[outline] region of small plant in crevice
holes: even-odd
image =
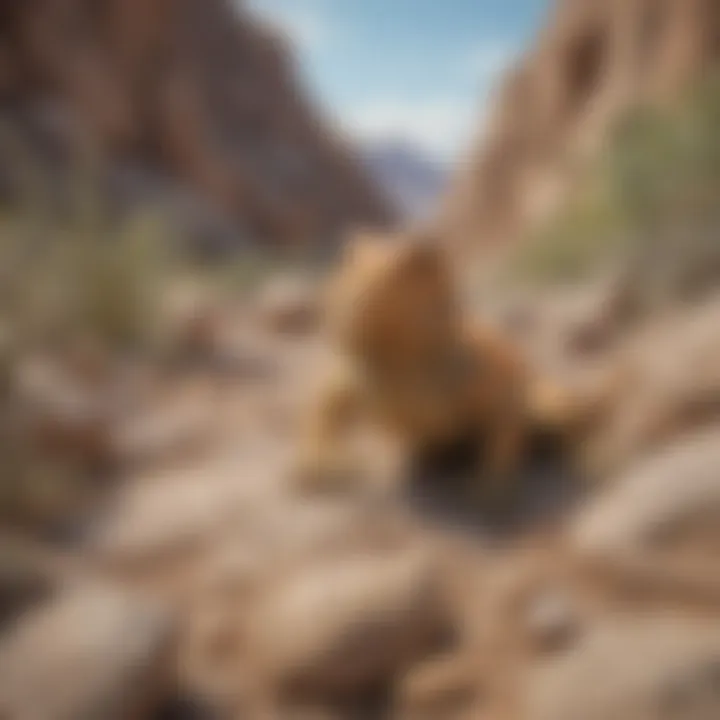
[[[534,236],[522,243],[513,259],[513,274],[541,284],[580,281],[597,275],[610,266],[620,268],[629,303],[640,313],[695,296],[717,285],[720,280],[720,159],[720,78],[711,78],[687,93],[673,108],[640,107],[633,110],[619,123],[593,173],[559,213]]]

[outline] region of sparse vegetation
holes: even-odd
[[[48,432],[48,421],[60,434],[84,432],[82,423],[103,432],[97,423],[70,415],[66,419],[59,408],[47,417],[44,409],[26,397],[17,381],[30,360],[40,357],[57,358],[76,343],[98,347],[109,357],[151,349],[158,336],[162,294],[171,266],[161,225],[151,215],[112,217],[88,194],[86,200],[64,214],[50,214],[43,203],[22,202],[4,210],[0,218],[0,521],[40,528],[51,526],[79,509],[92,495],[95,457],[86,456],[70,441],[56,438],[50,449],[42,436]],[[60,392],[72,394],[76,389],[61,387]]]
[[[174,248],[161,217],[151,212],[123,215],[110,211],[86,177],[80,172],[70,194],[75,200],[61,212],[51,212],[40,182],[26,182],[23,196],[0,210],[0,523],[44,530],[81,509],[98,491],[97,455],[105,450],[107,428],[86,417],[71,402],[66,419],[64,406],[55,408],[55,397],[50,398],[50,433],[61,432],[50,450],[37,435],[49,432],[45,409],[19,391],[17,380],[28,361],[38,359],[58,366],[89,351],[111,365],[110,372],[128,356],[139,357],[158,366],[170,368],[177,355],[185,352],[184,342],[196,309],[202,314],[204,301],[219,294],[227,301],[254,293],[270,277],[288,268],[311,272],[315,265],[269,253],[247,252],[225,261],[200,266]],[[87,394],[80,377],[80,386],[59,387],[61,397]],[[178,293],[191,304],[180,302],[179,317],[172,301]],[[63,386],[63,367],[54,382]],[[32,164],[23,159],[22,166],[32,170]]]
[[[673,110],[638,109],[620,125],[591,183],[535,237],[525,243],[515,260],[515,270],[524,278],[544,282],[579,280],[597,273],[609,263],[619,262],[626,267],[638,305],[651,306],[701,292],[720,278],[720,142],[717,129],[720,125],[720,81],[714,79],[693,90],[687,102],[677,103]]]
[[[554,283],[583,280],[597,272],[598,268],[604,266],[622,247],[623,230],[606,188],[596,182],[593,187],[576,196],[550,224],[539,231],[536,236],[519,246],[519,250],[513,258],[513,273],[523,278],[544,283]]]
[[[328,262],[304,254],[296,255],[286,252],[274,252],[261,249],[256,250],[246,251],[233,258],[229,258],[219,265],[210,266],[202,273],[204,281],[216,288],[233,296],[241,296],[251,294],[258,290],[270,279],[276,276],[288,274],[318,280],[327,270]]]
[[[78,335],[89,336],[114,350],[136,347],[148,341],[153,331],[166,262],[161,256],[164,247],[158,227],[150,217],[131,218],[121,223],[85,218],[49,222],[37,222],[21,215],[11,215],[0,219],[0,266],[3,277],[0,298],[0,317],[7,333],[24,347],[50,346]]]

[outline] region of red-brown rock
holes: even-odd
[[[120,173],[135,195],[147,197],[149,189],[185,187],[237,224],[230,242],[240,243],[244,235],[278,247],[311,248],[329,244],[347,224],[387,221],[389,214],[383,199],[363,172],[343,140],[334,134],[300,93],[290,53],[282,39],[266,27],[239,3],[226,0],[100,0],[90,4],[74,0],[40,0],[30,3],[0,3],[0,100],[13,102],[5,112],[31,150],[43,154],[43,147],[92,146]],[[42,143],[31,133],[50,135]],[[193,203],[180,199],[185,211]]]

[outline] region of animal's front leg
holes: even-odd
[[[313,491],[331,490],[346,487],[352,478],[355,470],[349,450],[349,434],[357,415],[359,399],[353,391],[351,387],[341,382],[331,381],[323,389],[303,431],[302,441],[294,472],[295,479],[303,489]]]
[[[510,411],[503,414],[489,432],[483,432],[486,451],[485,462],[478,465],[476,483],[477,494],[481,500],[494,505],[504,503],[512,498],[516,487],[523,454],[525,435],[525,425],[520,414]]]

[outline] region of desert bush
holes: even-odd
[[[117,216],[94,200],[51,214],[43,204],[19,203],[0,212],[0,524],[44,529],[78,511],[98,489],[93,457],[81,458],[75,448],[54,448],[51,453],[36,438],[38,408],[21,392],[17,380],[27,363],[37,357],[58,359],[71,347],[99,346],[108,358],[152,351],[159,334],[161,299],[172,265],[160,220],[150,215]]]
[[[569,203],[550,225],[542,228],[531,238],[520,244],[518,251],[511,259],[512,263],[511,271],[514,276],[540,283],[560,283],[572,281],[581,281],[597,273],[598,269],[607,264],[621,247],[622,229],[620,219],[606,189],[596,182],[592,187],[570,199]]]
[[[625,117],[613,134],[607,150],[588,183],[550,223],[525,243],[515,259],[516,269],[527,278],[551,282],[575,280],[597,273],[607,265],[619,263],[625,270],[626,286],[631,287],[638,306],[652,307],[703,291],[720,280],[720,137],[720,80],[713,78],[696,87],[670,109],[637,108]]]
[[[11,217],[0,220],[0,318],[18,343],[31,347],[54,345],[79,335],[91,337],[114,350],[137,348],[149,342],[158,320],[157,313],[164,275],[163,245],[155,222],[149,217],[134,217],[121,221],[72,219],[44,224]]]

